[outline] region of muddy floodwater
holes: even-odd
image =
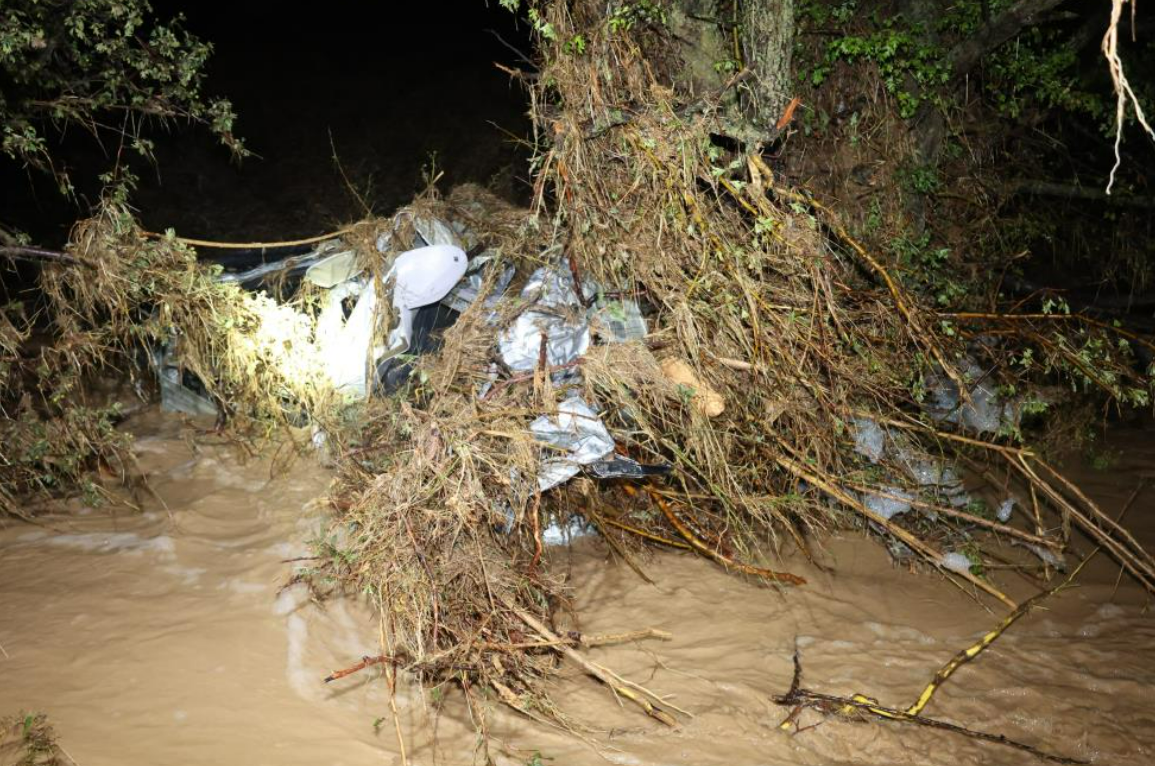
[[[241,460],[234,448],[210,443],[176,419],[148,412],[133,423],[147,485],[136,492],[142,512],[103,509],[44,516],[37,525],[7,521],[0,528],[0,717],[22,709],[47,712],[69,754],[80,766],[322,765],[402,764],[386,682],[369,671],[326,686],[324,676],[380,649],[373,613],[355,603],[311,604],[299,588],[280,589],[322,522],[329,473],[300,460],[287,472],[276,472],[266,459]],[[581,630],[592,635],[659,627],[673,639],[590,650],[589,656],[691,713],[676,730],[664,729],[573,670],[553,690],[562,712],[589,729],[579,737],[542,726],[495,706],[490,713],[491,755],[497,764],[662,764],[1042,764],[1028,754],[910,725],[829,721],[794,736],[777,728],[789,711],[771,701],[789,687],[794,646],[801,651],[805,687],[834,694],[864,693],[894,707],[910,704],[941,663],[996,624],[997,616],[937,575],[910,573],[894,565],[879,546],[849,532],[824,544],[829,573],[794,558],[785,563],[811,582],[784,594],[726,575],[707,561],[674,552],[645,559],[651,586],[590,541],[553,555],[572,580]],[[1012,627],[986,654],[956,673],[925,713],[1101,765],[1155,763],[1155,625],[1144,595],[1101,556],[1069,591]],[[402,682],[397,690],[398,718],[408,764],[481,762],[474,725],[460,699],[421,691]],[[1147,471],[1155,475],[1155,429],[1117,428],[1111,442],[1122,456],[1109,470],[1071,469],[1108,512],[1118,512]],[[1155,488],[1140,493],[1126,520],[1148,541],[1155,540]],[[1029,583],[1010,575],[998,579],[1018,598],[1031,594]]]

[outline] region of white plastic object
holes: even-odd
[[[326,303],[318,319],[316,330],[317,345],[324,359],[327,372],[335,387],[353,399],[362,399],[366,394],[366,374],[378,301],[373,281],[363,285],[355,281],[340,283],[328,291]],[[345,298],[357,298],[354,308],[346,320],[343,304]]]
[[[399,325],[389,334],[389,355],[400,353],[408,348],[411,342],[413,321],[417,308],[438,302],[444,298],[464,276],[468,263],[466,253],[457,246],[443,244],[423,247],[407,251],[398,255],[386,276],[386,280],[393,279],[393,293],[392,302],[399,315]]]
[[[358,266],[355,251],[343,251],[327,257],[310,266],[305,272],[304,279],[315,285],[324,289],[330,289],[350,280],[357,276],[361,270]]]

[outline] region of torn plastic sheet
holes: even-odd
[[[855,442],[855,451],[877,466],[889,455],[918,486],[943,498],[956,508],[967,504],[971,499],[956,471],[948,465],[910,446],[900,437],[894,437],[876,421],[870,418],[863,417],[852,420]],[[863,501],[873,510],[887,518],[909,510],[910,503],[901,508],[897,501],[867,495]],[[908,493],[887,489],[887,493],[900,495],[908,500],[913,499]]]
[[[648,332],[647,326],[638,303],[632,299],[620,298],[606,301],[599,301],[591,313],[590,321],[593,328],[602,340],[608,343],[622,343],[644,339]]]
[[[936,421],[953,423],[980,434],[997,432],[1005,426],[1017,426],[1019,421],[1019,407],[1016,402],[1003,400],[994,382],[978,365],[973,359],[966,359],[960,371],[971,384],[969,390],[970,402],[961,402],[957,383],[944,374],[934,375],[928,382],[930,397],[925,409]]]
[[[390,227],[378,235],[375,245],[379,253],[386,254],[394,249],[394,239],[402,222],[408,221],[413,225],[414,241],[407,247],[402,244],[401,249],[407,249],[433,245],[451,245],[464,249],[461,237],[450,225],[434,217],[418,216],[408,209],[403,209],[393,216]]]
[[[559,404],[556,416],[543,415],[533,421],[529,427],[536,440],[551,447],[568,452],[565,456],[548,458],[542,461],[539,468],[537,480],[539,491],[546,491],[576,476],[584,466],[603,459],[613,453],[614,441],[599,417],[581,397],[574,395]]]
[[[863,493],[863,503],[868,509],[884,519],[889,520],[898,515],[905,513],[911,509],[914,496],[898,487],[888,486],[880,488],[883,494]]]
[[[1025,546],[1041,560],[1047,565],[1052,567],[1061,572],[1067,571],[1067,565],[1066,561],[1061,554],[1057,554],[1053,551],[1043,546],[1028,543]]]
[[[576,307],[580,309],[584,305],[576,290],[572,271],[569,267],[569,261],[564,258],[557,263],[539,268],[530,276],[522,290],[521,297],[542,307],[558,310]],[[594,280],[584,279],[582,283],[582,295],[588,297],[597,295],[601,288]]]
[[[493,388],[497,381],[499,376],[499,370],[496,362],[491,362],[487,371],[486,379],[478,386],[477,395],[477,399],[484,399]]]
[[[886,447],[886,433],[875,420],[867,418],[856,418],[852,421],[855,431],[855,451],[869,460],[873,463],[879,463],[883,459]]]
[[[337,285],[328,292],[325,305],[317,321],[315,336],[324,358],[326,373],[336,389],[350,398],[363,399],[367,392],[367,375],[369,363],[369,349],[372,339],[378,301],[374,285],[371,281],[363,285],[357,279]],[[343,301],[352,297],[358,298],[347,320],[344,315]]]
[[[484,284],[487,269],[493,266],[495,255],[483,254],[472,259],[464,277],[441,302],[446,306],[460,313],[464,311],[476,301]],[[502,270],[485,302],[486,307],[492,311],[507,289],[515,276],[516,270],[512,265],[506,264]],[[492,312],[488,320],[492,323],[497,317]]]
[[[953,468],[936,459],[921,454],[917,455],[908,450],[901,450],[897,456],[910,476],[925,490],[934,494],[956,508],[964,507],[971,501],[971,497],[965,489],[962,480]]]
[[[322,289],[330,289],[356,278],[362,270],[359,266],[355,251],[349,250],[344,250],[317,261],[308,267],[304,275],[305,280]]]
[[[551,366],[561,366],[569,364],[585,353],[590,343],[590,331],[589,324],[575,289],[572,274],[560,264],[538,268],[530,277],[521,292],[521,298],[535,306],[520,314],[514,323],[499,335],[498,344],[502,359],[511,370],[524,372],[536,369],[539,364],[543,334],[546,339],[546,361]],[[596,289],[596,285],[588,283],[582,287]]]
[[[591,536],[597,534],[597,529],[583,517],[577,514],[572,514],[563,523],[554,517],[541,529],[541,539],[543,544],[547,546],[567,545],[578,538]],[[497,531],[503,534],[509,534],[513,531],[516,521],[514,513],[507,503],[502,505],[503,523],[496,526]],[[514,477],[515,481],[517,477],[516,471]]]
[[[567,545],[577,538],[586,537],[596,533],[596,529],[583,518],[577,515],[572,515],[565,523],[560,523],[554,519],[541,530],[541,538],[544,545],[551,546]]]
[[[502,359],[512,371],[527,372],[539,367],[543,334],[546,339],[546,361],[549,366],[558,367],[570,364],[586,352],[589,346],[590,336],[589,326],[584,319],[576,321],[554,314],[531,310],[522,313],[513,324],[499,336],[499,347]]]
[[[414,241],[405,249],[436,245],[451,245],[466,251],[476,244],[476,236],[464,224],[454,221],[449,222],[433,216],[417,215],[410,209],[406,208],[395,214],[390,228],[379,235],[376,241],[376,249],[383,254],[393,249],[393,241],[396,233],[402,222],[408,221],[413,225]]]
[[[949,494],[961,487],[961,480],[953,468],[939,461],[908,449],[902,449],[897,452],[896,457],[914,480],[922,487],[944,492]]]
[[[224,271],[216,277],[218,282],[230,282],[245,286],[253,285],[269,275],[276,273],[290,276],[302,273],[314,265],[337,254],[346,247],[340,239],[331,239],[323,242],[307,252],[266,262],[244,271]],[[275,250],[268,256],[277,258],[280,250]],[[261,258],[265,257],[265,250],[260,250]],[[216,259],[208,258],[219,263]]]
[[[541,540],[544,545],[551,546],[566,545],[578,538],[597,534],[597,529],[578,513],[571,513],[562,520],[551,514],[547,522],[541,529]],[[517,524],[517,517],[509,501],[502,500],[497,507],[502,522],[494,526],[500,534],[512,534]],[[522,494],[526,485],[525,478],[517,468],[510,468],[510,486],[516,488],[514,494],[521,497],[513,502],[523,503],[526,499]]]
[[[548,364],[555,367],[569,364],[585,353],[590,344],[591,322],[596,323],[603,338],[609,342],[622,342],[644,338],[648,330],[637,302],[629,299],[599,300],[588,309],[584,308],[567,261],[563,259],[559,263],[537,269],[522,289],[521,298],[533,305],[499,335],[499,349],[503,360],[510,369],[522,372],[536,369],[539,364],[543,333],[546,338],[546,355]],[[581,285],[582,296],[600,296],[601,288],[595,281],[585,279]]]
[[[894,437],[875,420],[863,417],[852,420],[855,442],[855,451],[875,464],[879,464],[888,456],[898,463],[919,486],[951,493],[961,486],[961,481],[954,469],[910,446],[900,437]]]
[[[464,249],[464,244],[460,235],[451,225],[435,217],[419,216],[414,216],[412,220],[414,228],[417,234],[426,245],[449,245]]]
[[[940,562],[941,566],[946,569],[956,573],[965,575],[971,573],[972,562],[967,556],[959,552],[947,552],[942,555]]]

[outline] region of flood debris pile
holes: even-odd
[[[566,607],[564,582],[549,568],[548,543],[594,531],[645,577],[641,545],[688,548],[735,572],[776,587],[806,584],[776,562],[787,547],[806,554],[826,530],[853,526],[886,541],[896,557],[921,560],[977,596],[1014,603],[983,570],[984,548],[1008,541],[1028,547],[1049,576],[1078,527],[1147,587],[1155,590],[1155,559],[1047,462],[1016,440],[1040,398],[1031,393],[1065,359],[1110,401],[1136,405],[1150,388],[1112,327],[989,314],[945,322],[842,227],[832,210],[779,180],[760,150],[723,141],[716,94],[683,93],[672,74],[680,63],[653,29],[607,24],[604,4],[582,0],[541,6],[543,69],[527,80],[541,140],[534,205],[521,211],[472,186],[427,194],[389,219],[363,222],[289,261],[234,273],[206,264],[174,236],[146,237],[117,198],[75,231],[67,262],[46,266],[42,281],[53,340],[41,350],[40,399],[9,395],[39,424],[64,422],[67,390],[44,382],[122,363],[146,347],[172,407],[221,412],[236,433],[278,425],[303,427],[339,470],[331,499],[337,518],[310,565],[295,575],[319,593],[364,593],[380,607],[384,654],[361,662],[408,670],[428,683],[455,682],[475,704],[482,688],[532,716],[565,719],[542,692],[560,652],[662,721],[671,718],[654,697],[582,658],[583,635],[557,630],[551,618]],[[107,414],[78,434],[105,433],[76,465],[129,460]],[[0,343],[16,348],[28,333],[15,324],[0,326]],[[201,383],[201,399],[184,384],[186,372]],[[1020,364],[1026,349],[1038,349],[1034,368]],[[580,37],[583,55],[564,49]],[[1078,348],[1062,332],[1082,332]]]
[[[1148,340],[1070,319],[1034,322],[1014,315],[958,315],[945,322],[922,297],[905,289],[895,272],[846,232],[833,211],[780,181],[755,146],[743,152],[711,137],[725,132],[712,112],[711,95],[680,93],[668,39],[641,24],[632,34],[608,26],[597,3],[550,7],[554,41],[543,41],[547,64],[535,81],[539,122],[552,143],[542,156],[537,215],[549,215],[569,232],[567,255],[584,276],[635,295],[656,314],[646,344],[604,347],[583,369],[614,434],[629,434],[626,450],[652,461],[669,460],[678,466],[671,483],[699,533],[741,556],[756,554],[757,541],[782,535],[804,546],[807,534],[846,520],[847,509],[893,542],[998,597],[1006,597],[949,553],[969,542],[976,528],[1007,533],[1008,513],[1016,504],[1032,516],[1021,541],[1053,553],[1065,545],[1071,524],[1081,524],[1093,537],[1115,537],[1117,529],[1032,453],[1017,446],[1024,418],[1046,407],[1039,385],[1062,370],[1122,405],[1149,402],[1150,381],[1134,360],[1133,345]],[[962,474],[988,462],[1022,480],[1014,494],[999,486],[993,513],[962,487]],[[652,371],[684,366],[700,382],[690,400],[671,401]],[[1150,584],[1150,556],[1135,545],[1109,543],[1131,572]],[[584,39],[588,56],[568,55],[561,40]],[[673,538],[670,521],[648,531]]]
[[[471,298],[437,350],[414,361],[407,396],[368,402],[360,432],[346,437],[342,476],[334,495],[339,518],[321,564],[301,576],[318,586],[364,590],[380,603],[386,629],[386,660],[436,680],[491,687],[505,703],[534,714],[557,714],[540,693],[560,645],[581,643],[540,628],[563,605],[565,591],[548,567],[548,541],[592,529],[643,575],[640,544],[688,548],[735,572],[776,586],[804,584],[804,579],[774,563],[785,546],[804,551],[833,527],[857,527],[886,542],[897,559],[924,562],[977,596],[1015,604],[983,569],[987,553],[1010,543],[1024,547],[1041,578],[1060,568],[1074,528],[1090,536],[1148,588],[1155,586],[1155,559],[1022,439],[1025,420],[1042,409],[1044,385],[1087,371],[1078,387],[1122,405],[1142,404],[1151,384],[1114,327],[1009,315],[953,316],[948,323],[842,227],[834,211],[779,180],[760,151],[727,148],[710,96],[680,92],[670,71],[678,62],[642,25],[632,32],[607,25],[601,3],[577,2],[542,7],[544,66],[527,80],[542,141],[533,208],[474,217],[466,227],[495,256],[471,280]],[[453,222],[460,208],[429,199],[429,214]],[[563,48],[580,37],[583,56]],[[1033,353],[1038,365],[1014,364]]]

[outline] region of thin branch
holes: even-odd
[[[396,662],[396,658],[384,655],[376,656],[364,656],[361,661],[349,667],[334,672],[323,679],[325,683],[330,683],[358,672],[369,667],[380,664]]]
[[[979,312],[941,312],[936,315],[941,318],[963,321],[973,320],[978,321],[1020,322],[1039,321],[1078,321],[1121,336],[1146,347],[1155,353],[1155,343],[1137,334],[1081,313],[1070,314],[1056,313],[1001,313]]]
[[[1049,590],[1038,593],[1023,602],[1003,619],[994,629],[984,634],[978,642],[958,652],[939,669],[915,702],[905,712],[909,715],[917,716],[922,712],[940,687],[963,665],[973,660],[983,652],[1009,628],[1016,622],[1038,606],[1042,601],[1066,588],[1071,584],[1090,558],[1089,556],[1079,564],[1061,584]]]
[[[1008,185],[1007,189],[1012,194],[1017,194],[1090,200],[1104,202],[1115,206],[1148,209],[1155,208],[1155,197],[1148,197],[1132,195],[1115,195],[1105,190],[1039,180],[1019,180]]]
[[[979,28],[975,33],[958,44],[948,53],[947,60],[950,66],[952,78],[957,79],[967,74],[982,60],[984,56],[1010,40],[1026,27],[1039,21],[1042,16],[1062,3],[1064,0],[1019,0]]]
[[[660,701],[656,694],[632,684],[633,688],[624,685],[621,678],[588,660],[572,648],[565,645],[563,641],[539,620],[522,609],[507,604],[510,611],[541,636],[553,649],[564,656],[611,689],[615,694],[629,699],[638,705],[646,714],[668,726],[677,727],[676,719],[660,707],[652,703],[647,696]]]
[[[336,238],[354,231],[365,223],[358,223],[324,234],[296,240],[269,242],[232,242],[205,240],[182,237],[173,237],[173,241],[195,247],[202,247],[218,249],[263,249],[284,248],[317,243]],[[153,239],[163,239],[167,235],[159,233],[146,231],[141,233],[146,237]]]
[[[796,709],[779,727],[785,729],[790,728],[801,709],[805,707],[813,708],[827,714],[837,714],[858,713],[871,716],[880,720],[910,723],[960,734],[975,739],[1018,749],[1050,762],[1064,764],[1086,764],[1088,761],[1052,754],[1027,744],[1010,739],[1005,736],[975,730],[940,720],[913,714],[900,709],[887,707],[861,695],[847,697],[816,692],[801,687],[801,663],[796,650],[794,657],[795,672],[790,690],[786,694],[773,698],[776,704],[792,706]]]
[[[906,322],[912,341],[923,347],[957,386],[963,403],[971,404],[970,384],[947,357],[945,352],[932,333],[925,331],[914,303],[907,295],[905,290],[891,275],[878,258],[873,255],[845,229],[833,211],[813,198],[776,185],[772,192],[780,198],[799,203],[821,213],[831,231],[854,251],[884,283],[891,295],[896,309]]]
[[[538,68],[538,64],[525,53],[507,41],[495,30],[491,28],[484,30],[498,40],[501,45],[513,53],[524,63],[534,68]]]
[[[0,246],[0,256],[5,256],[16,259],[34,261],[47,260],[80,265],[87,265],[85,262],[67,253],[37,247],[16,245],[8,246]]]

